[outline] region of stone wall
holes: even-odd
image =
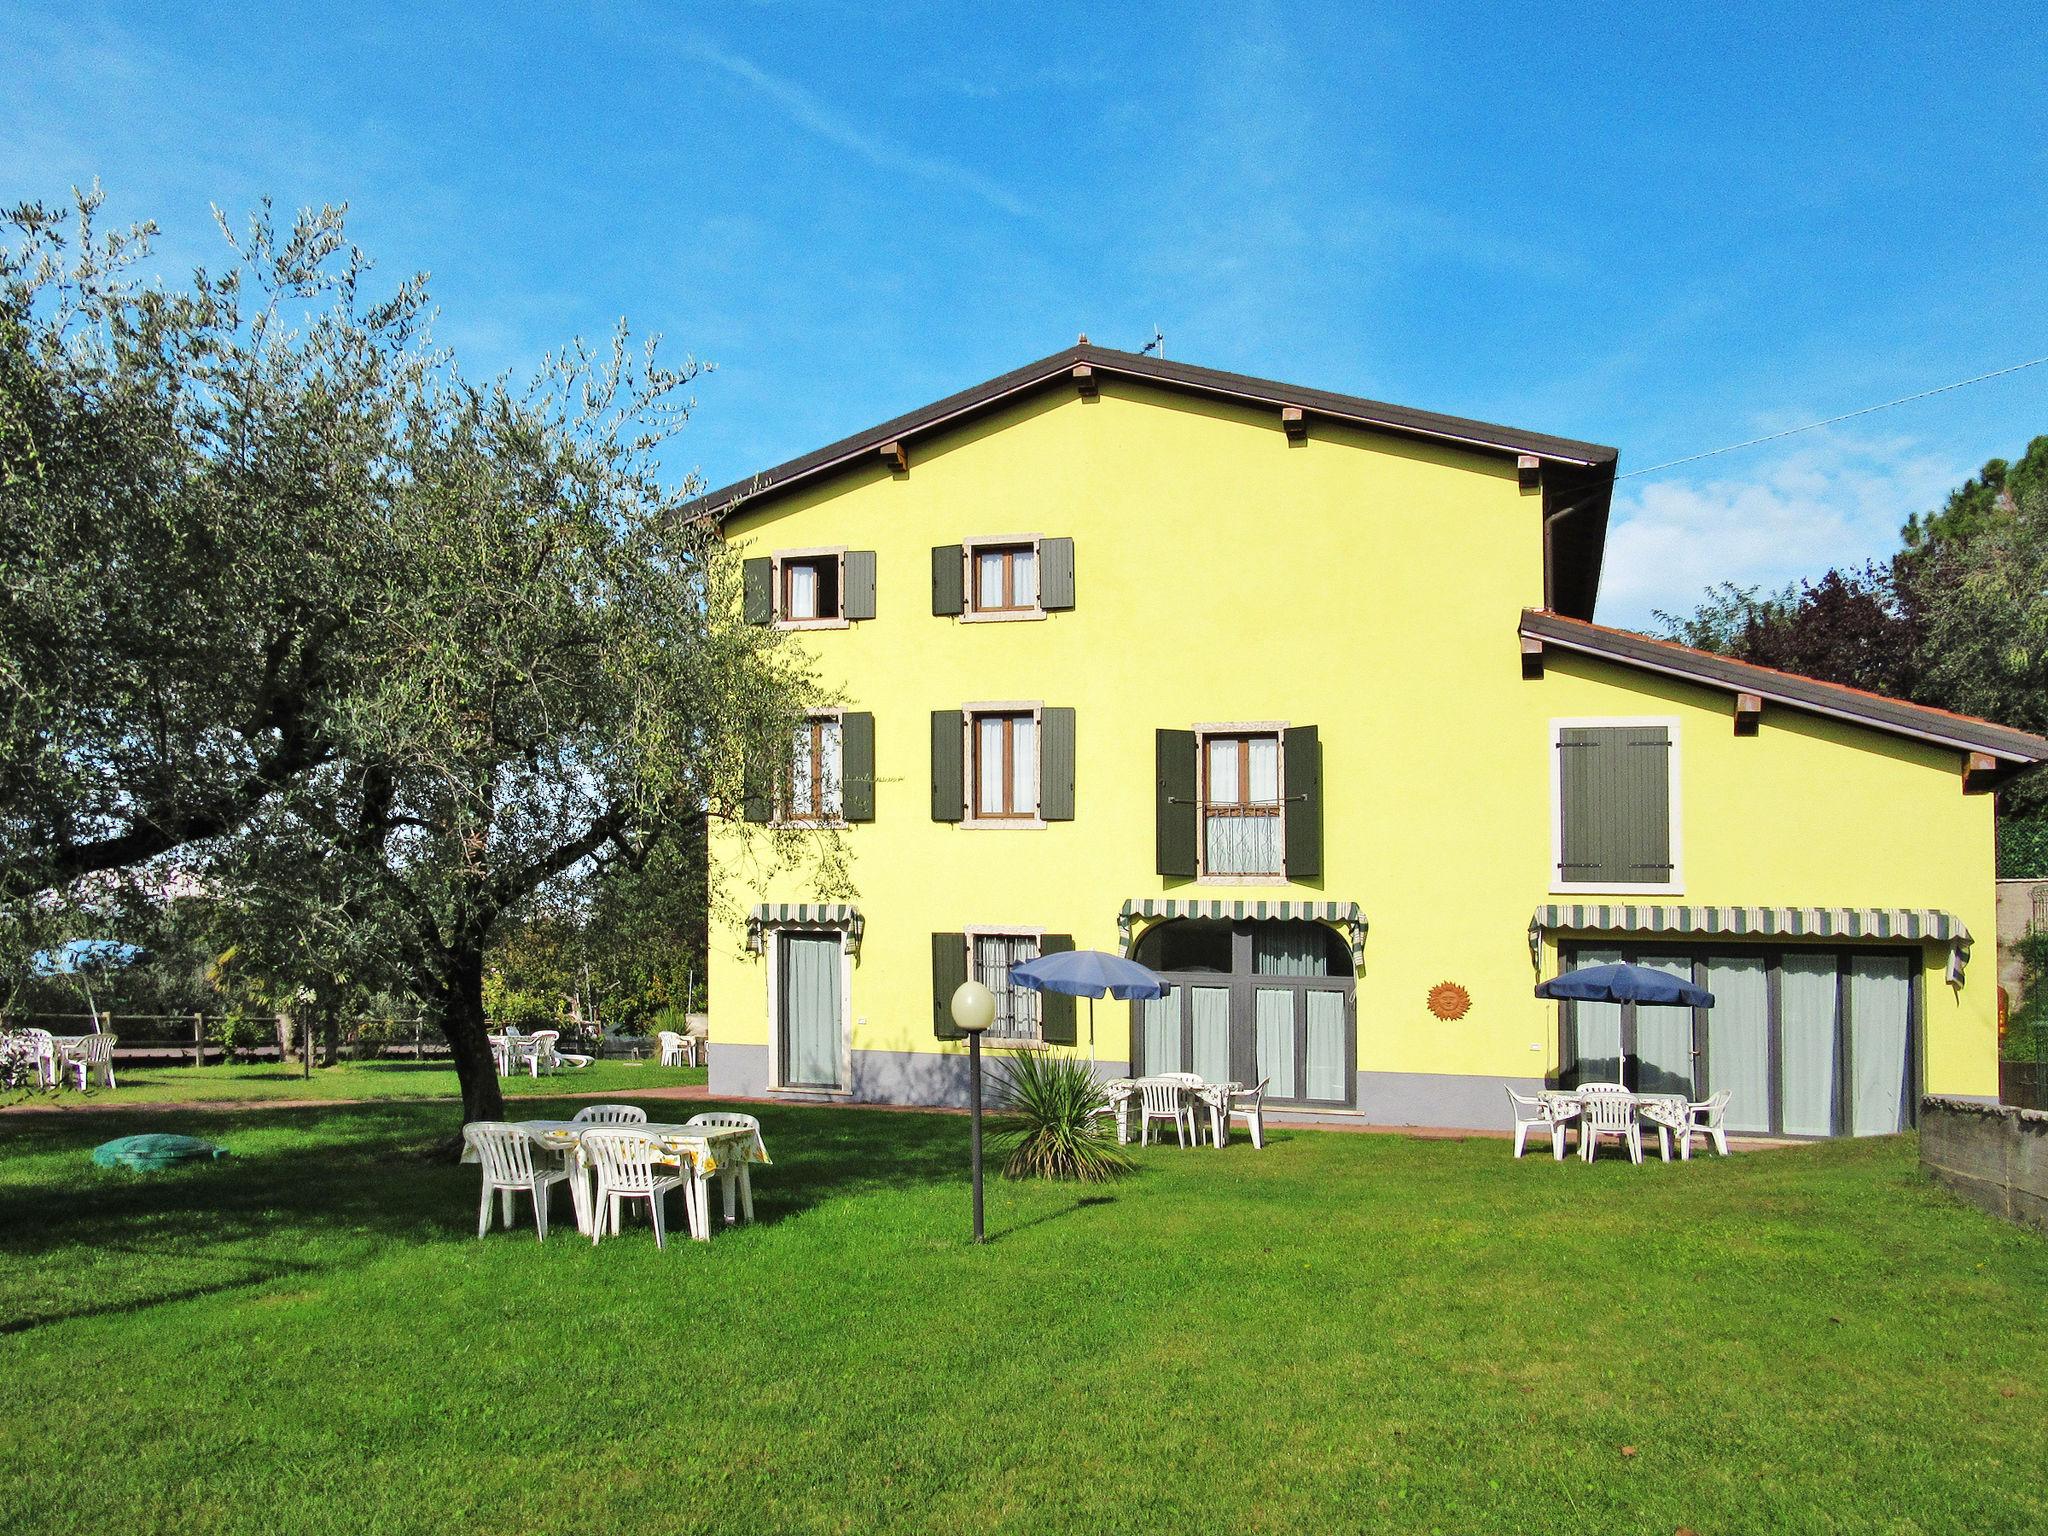
[[[1932,1096],[1923,1101],[1920,1116],[1921,1162],[1923,1169],[1958,1196],[1998,1216],[2048,1231],[2048,1113]]]

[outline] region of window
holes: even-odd
[[[1002,614],[1034,613],[1039,610],[1039,585],[1036,547],[1029,544],[976,546],[970,552],[972,564],[972,610],[977,613]]]
[[[1030,712],[989,712],[969,715],[971,746],[970,785],[972,813],[977,820],[1034,820],[1038,814],[1038,748],[1036,715]]]
[[[1234,735],[1207,735],[1201,742],[1202,871],[1203,875],[1277,877],[1282,873],[1283,815],[1280,780],[1280,741],[1277,731]]]
[[[815,717],[796,726],[782,809],[783,820],[830,822],[842,818],[843,757],[841,721],[836,716]]]
[[[838,554],[782,558],[779,565],[778,614],[787,623],[831,622],[842,619],[840,561]]]
[[[1036,958],[1041,951],[1038,936],[1015,933],[977,932],[969,934],[971,975],[994,994],[997,1007],[994,1021],[988,1033],[988,1044],[1037,1041],[1040,1037],[1039,993],[1010,983],[1010,967]]]
[[[1677,721],[1670,719],[1611,720],[1589,719],[1553,721],[1553,881],[1558,889],[1592,888],[1625,893],[1675,893],[1681,889],[1679,842]]]

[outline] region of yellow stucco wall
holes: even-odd
[[[1937,953],[1926,969],[1926,1088],[1942,1093],[1995,1094],[1992,800],[1961,793],[1958,755],[1836,722],[1769,711],[1758,736],[1735,737],[1727,696],[1553,651],[1543,679],[1522,678],[1515,621],[1542,600],[1541,503],[1503,460],[1316,425],[1306,444],[1290,445],[1271,415],[1113,383],[1092,403],[1055,391],[915,450],[907,476],[866,467],[732,521],[730,535],[751,554],[819,545],[877,551],[877,619],[801,638],[848,704],[876,715],[877,819],[843,832],[865,930],[849,1005],[854,1050],[957,1051],[931,1034],[930,934],[1006,924],[1073,934],[1081,947],[1116,948],[1119,906],[1138,896],[1313,898],[1360,902],[1371,924],[1358,986],[1359,1071],[1537,1077],[1556,1066],[1555,1008],[1534,999],[1525,930],[1536,905],[1599,894],[1551,895],[1551,719],[1562,716],[1670,716],[1678,719],[1683,894],[1639,899],[1697,904],[1935,907],[1958,913],[1979,938],[1978,965],[1959,994],[1942,983]],[[1252,888],[1167,880],[1153,873],[1154,728],[1228,721],[1278,721],[1321,728],[1325,793],[1325,877],[1312,883]],[[1077,710],[1076,820],[1033,830],[972,830],[930,819],[929,711],[985,700],[1036,700]],[[1077,607],[1034,623],[966,623],[930,614],[930,547],[997,534],[1068,535],[1076,541]],[[712,932],[711,1005],[717,1041],[768,1044],[765,967],[729,920]],[[801,867],[762,877],[728,828],[713,843],[728,906],[816,898]],[[1441,1024],[1423,1006],[1431,985],[1460,981],[1475,999],[1467,1019]],[[1102,1055],[1126,1055],[1128,1008],[1097,1006]]]

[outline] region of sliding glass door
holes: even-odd
[[[1134,957],[1165,977],[1170,989],[1164,997],[1132,1006],[1132,1069],[1139,1074],[1191,1071],[1210,1081],[1266,1082],[1267,1103],[1348,1107],[1357,1100],[1353,960],[1339,935],[1323,924],[1301,921],[1175,920],[1155,927],[1140,939]]]
[[[1561,1078],[1566,1084],[1622,1080],[1639,1091],[1681,1093],[1697,1098],[1728,1092],[1727,1125],[1738,1132],[1806,1137],[1888,1134],[1915,1124],[1920,956],[1910,951],[1792,946],[1725,950],[1700,947],[1640,949],[1625,945],[1564,949],[1564,969],[1624,960],[1695,981],[1716,996],[1712,1009],[1577,1003],[1562,1007]]]

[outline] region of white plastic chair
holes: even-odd
[[[1620,1085],[1583,1085],[1576,1092],[1584,1108],[1580,1121],[1580,1148],[1583,1159],[1590,1165],[1595,1159],[1601,1136],[1612,1136],[1622,1142],[1634,1163],[1640,1165],[1643,1160],[1640,1126],[1634,1095]]]
[[[38,1087],[54,1088],[58,1084],[60,1073],[54,1036],[47,1030],[28,1028],[18,1032],[19,1037],[27,1044],[35,1059]]]
[[[743,1218],[748,1223],[755,1221],[749,1165],[743,1158],[721,1161],[718,1171],[724,1218],[729,1223],[735,1219],[735,1195]],[[736,1112],[708,1112],[696,1115],[686,1122],[686,1126],[720,1129],[744,1129],[759,1135],[760,1127],[757,1117]],[[698,1188],[699,1212],[708,1233],[709,1219],[708,1206],[704,1201],[704,1188],[700,1180]]]
[[[1149,1145],[1150,1127],[1155,1121],[1170,1120],[1175,1124],[1178,1144],[1185,1147],[1194,1136],[1193,1112],[1189,1105],[1185,1074],[1172,1074],[1145,1079],[1139,1085],[1140,1117],[1140,1145]]]
[[[103,1087],[110,1089],[115,1087],[113,1052],[117,1037],[107,1033],[96,1033],[82,1038],[66,1052],[64,1065],[76,1070],[79,1091],[85,1091],[89,1073],[98,1077]]]
[[[552,1073],[560,1066],[560,1060],[554,1048],[559,1036],[559,1031],[544,1030],[535,1032],[522,1050],[528,1065],[531,1077],[537,1079],[543,1069]]]
[[[1563,1161],[1566,1128],[1580,1113],[1575,1109],[1566,1110],[1549,1100],[1522,1095],[1511,1088],[1506,1088],[1512,1106],[1514,1137],[1514,1158],[1519,1159],[1524,1155],[1526,1139],[1531,1130],[1540,1129],[1551,1139],[1555,1161]]]
[[[1270,1079],[1262,1079],[1252,1089],[1239,1089],[1230,1093],[1222,1118],[1222,1125],[1226,1134],[1229,1120],[1233,1118],[1244,1120],[1248,1126],[1254,1148],[1262,1150],[1264,1133],[1263,1118],[1263,1098]]]
[[[1726,1158],[1728,1151],[1724,1119],[1731,1092],[1724,1090],[1714,1094],[1707,1101],[1686,1104],[1685,1121],[1678,1132],[1682,1160],[1690,1160],[1692,1137],[1700,1136],[1710,1140],[1719,1155]]]
[[[685,1037],[675,1032],[664,1030],[657,1033],[658,1052],[658,1064],[665,1067],[686,1065],[685,1057],[687,1049]]]
[[[1136,1090],[1127,1082],[1117,1082],[1104,1085],[1104,1102],[1091,1112],[1092,1117],[1106,1116],[1113,1119],[1119,1144],[1128,1144],[1128,1109]]]
[[[549,1201],[554,1185],[567,1181],[567,1171],[536,1162],[534,1144],[520,1127],[507,1122],[473,1122],[465,1126],[464,1135],[477,1150],[483,1178],[478,1231],[480,1240],[490,1227],[492,1194],[498,1193],[502,1225],[511,1227],[516,1194],[523,1191],[532,1196],[538,1240],[545,1242],[549,1218]]]
[[[661,1151],[653,1138],[644,1131],[629,1127],[606,1127],[587,1132],[582,1140],[583,1154],[596,1173],[596,1193],[591,1222],[593,1246],[603,1237],[607,1224],[615,1235],[619,1232],[622,1201],[646,1200],[658,1249],[665,1246],[665,1201],[668,1191],[686,1184],[685,1176],[670,1173],[658,1161]]]
[[[577,1124],[620,1125],[645,1124],[648,1118],[645,1110],[635,1106],[620,1104],[600,1104],[587,1106],[577,1111],[571,1122]]]

